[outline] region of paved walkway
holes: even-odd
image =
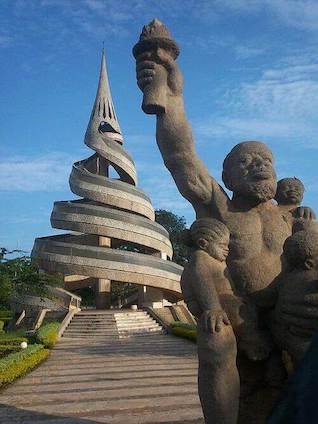
[[[104,340],[100,338],[78,338],[64,337],[58,344],[47,361],[38,368],[0,393],[1,406],[0,411],[0,424],[71,424],[108,423],[112,424],[167,423],[204,423],[197,393],[197,370],[196,347],[191,342],[162,334],[149,334],[125,339]]]

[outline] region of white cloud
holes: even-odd
[[[236,54],[240,59],[244,59],[253,58],[256,56],[257,56],[261,55],[265,53],[266,49],[257,47],[241,45],[235,45],[234,48]]]
[[[52,154],[34,158],[18,156],[5,159],[0,161],[0,191],[11,191],[34,192],[39,191],[52,192],[67,189],[68,179],[74,159],[69,155],[65,153],[52,153]]]
[[[285,25],[308,31],[318,31],[318,4],[316,0],[214,0],[214,8],[231,10],[236,13],[239,12],[245,14],[261,14],[265,12],[272,14],[272,17]],[[211,1],[207,0],[204,2],[207,8]]]
[[[294,139],[308,147],[318,147],[316,136],[318,129],[317,113],[318,107],[318,63],[304,64],[300,62],[296,65],[271,68],[263,71],[259,78],[252,82],[243,82],[238,89],[231,89],[225,94],[221,104],[223,108],[222,117],[214,116],[199,124],[198,133],[204,136],[230,136],[248,139],[265,139],[271,137],[283,139]]]
[[[291,26],[305,30],[312,30],[316,31],[318,28],[318,3],[314,0],[266,0],[275,15],[282,21],[286,24]]]

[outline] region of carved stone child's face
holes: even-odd
[[[212,257],[221,262],[225,261],[229,253],[229,246],[230,236],[228,232],[216,239],[207,233],[205,237],[199,238],[197,242],[198,243],[198,247],[205,251]]]
[[[288,178],[279,183],[277,191],[275,198],[279,204],[286,205],[290,204],[293,205],[300,205],[303,199],[304,190],[303,186],[301,182],[295,179]]]
[[[294,234],[286,239],[284,246],[284,254],[288,262],[292,269],[305,270],[318,270],[318,232],[314,231],[307,231],[299,231]]]

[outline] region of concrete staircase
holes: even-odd
[[[84,338],[88,340],[107,340],[118,339],[118,332],[113,311],[108,311],[84,310],[75,315],[73,319],[62,336],[71,339],[79,339]]]
[[[63,337],[78,339],[83,338],[90,340],[95,340],[100,338],[102,340],[108,340],[131,337],[134,336],[142,336],[149,333],[163,333],[162,327],[144,311],[117,310],[103,311],[98,311],[84,310],[74,316],[74,317],[70,324],[64,332]]]
[[[149,333],[157,333],[162,334],[163,330],[161,326],[151,317],[144,311],[130,311],[126,312],[116,313],[114,315],[115,318],[119,336],[121,338],[125,338],[135,336],[142,336]]]
[[[85,311],[76,315],[62,338],[53,350],[48,360],[39,367],[1,392],[0,424],[95,424],[100,423],[117,424],[204,424],[197,390],[197,364],[196,345],[189,341],[165,334],[153,322],[147,315],[139,311]]]

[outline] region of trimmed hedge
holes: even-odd
[[[53,348],[57,340],[58,330],[60,323],[58,322],[52,322],[48,324],[43,325],[45,326],[40,327],[36,333],[35,338],[36,342],[42,344],[47,348]]]
[[[28,344],[28,339],[24,337],[6,337],[2,338],[1,336],[0,341],[0,345],[8,345],[21,346],[19,345],[23,342],[27,342]]]
[[[0,387],[7,384],[13,382],[17,378],[25,374],[39,364],[48,357],[49,353],[49,349],[44,349],[42,345],[31,345],[26,349],[22,351],[11,354],[0,360]]]
[[[1,358],[10,354],[17,351],[21,350],[20,346],[11,344],[0,344],[0,358]]]
[[[18,352],[11,354],[6,357],[1,359],[0,362],[0,374],[1,376],[1,372],[5,370],[9,367],[15,364],[25,360],[27,357],[43,349],[43,345],[36,344],[28,346],[26,349],[21,350]]]
[[[171,328],[183,328],[189,330],[195,330],[196,332],[196,325],[192,324],[184,323],[180,321],[175,321],[170,324]]]
[[[2,333],[5,326],[13,317],[13,313],[12,315],[11,311],[1,311],[0,309],[0,334]]]
[[[197,341],[197,329],[195,325],[181,322],[182,321],[175,321],[170,324],[171,332],[172,334],[192,341],[195,342]]]
[[[8,320],[12,319],[13,315],[11,311],[9,310],[0,310],[0,319],[3,320]]]
[[[193,329],[188,329],[180,327],[172,327],[172,334],[176,335],[176,336],[184,338],[192,341],[195,342],[197,341],[197,331]]]
[[[0,334],[0,342],[1,344],[2,340],[6,339],[21,338],[25,338],[25,329],[20,329],[16,330],[10,331],[3,333],[5,334]]]

